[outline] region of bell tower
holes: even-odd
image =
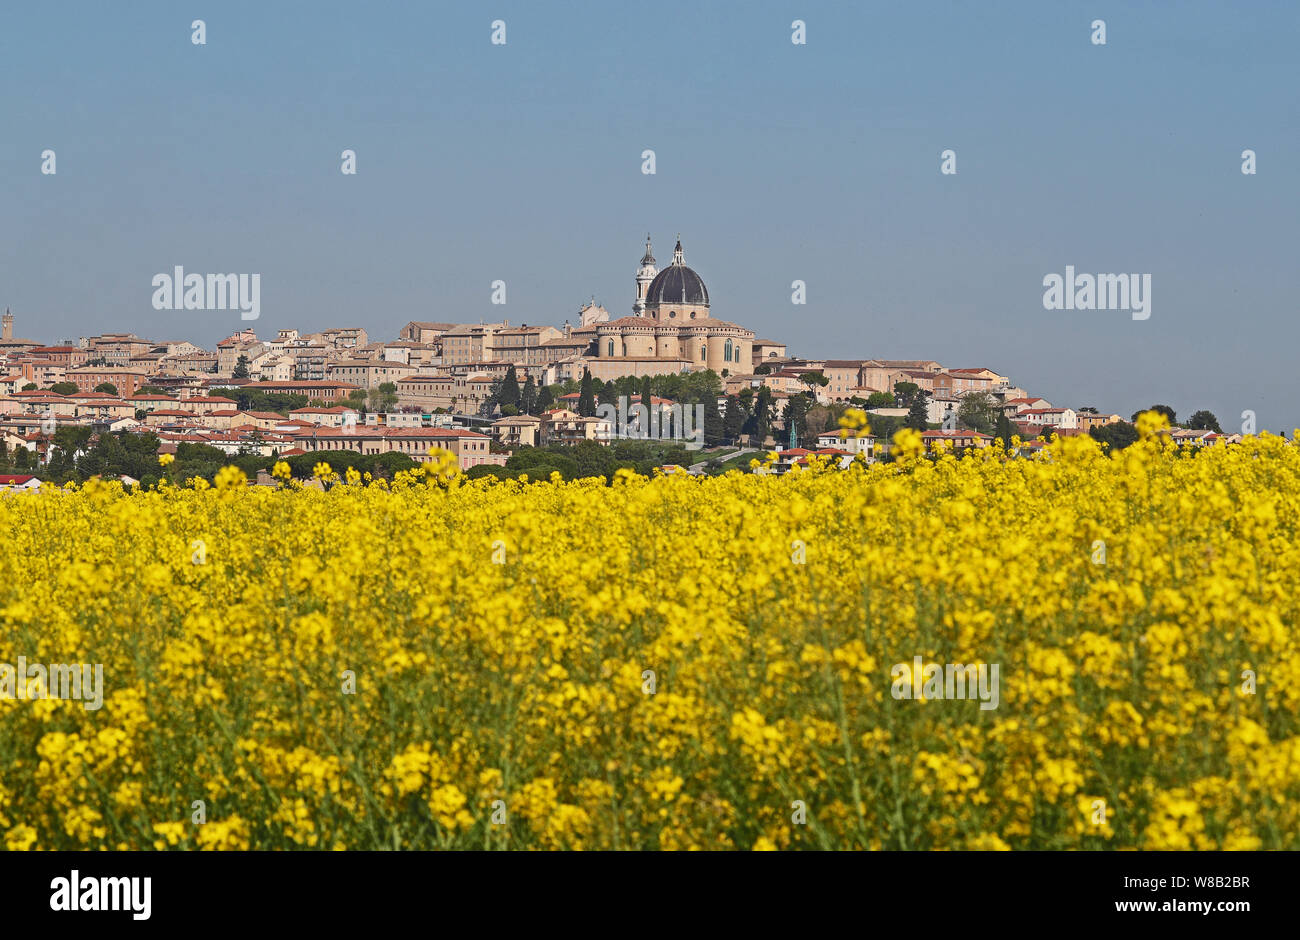
[[[637,289],[633,312],[637,316],[644,316],[648,289],[658,273],[655,259],[652,252],[650,235],[647,233],[647,240],[644,254],[637,272],[636,279]]]
[[[13,339],[13,327],[14,317],[7,307],[6,312],[0,320],[2,323],[2,339],[6,341]]]

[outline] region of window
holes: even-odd
[[[705,361],[707,357],[707,346],[703,345],[701,347],[701,361]]]
[[[611,357],[614,355],[614,343],[612,339],[608,341],[607,351],[607,355]]]

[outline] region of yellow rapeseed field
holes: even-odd
[[[1110,457],[1088,438],[1061,439],[1032,458],[1005,459],[1000,447],[963,458],[924,459],[904,434],[896,464],[788,473],[524,483],[463,482],[446,463],[375,484],[339,468],[327,489],[247,487],[233,467],[215,485],[128,494],[115,484],[0,498],[0,662],[103,664],[103,708],[29,694],[0,701],[0,842],[12,849],[468,848],[699,849],[1271,849],[1300,847],[1300,499],[1300,448],[1269,434],[1194,454],[1148,439]],[[894,665],[924,663],[999,664],[998,707],[970,700],[895,697]]]

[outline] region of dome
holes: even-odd
[[[648,289],[645,300],[646,304],[687,305],[709,306],[708,292],[700,276],[683,262],[680,240],[674,255],[674,262],[657,274]]]

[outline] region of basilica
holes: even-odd
[[[645,250],[636,274],[636,295],[632,315],[612,320],[588,317],[584,311],[583,328],[594,332],[595,374],[624,367],[631,374],[649,374],[662,364],[664,372],[711,370],[723,375],[749,372],[755,333],[735,323],[712,317],[708,291],[701,277],[685,263],[682,245],[679,237],[670,264],[659,271],[648,235]]]

